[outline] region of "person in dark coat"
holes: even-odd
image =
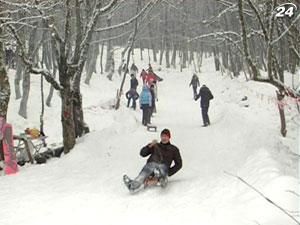
[[[194,97],[197,95],[197,89],[200,85],[199,79],[197,75],[195,74],[193,74],[191,81],[189,85],[191,87],[192,85]]]
[[[143,112],[142,119],[142,123],[145,127],[146,126],[151,123],[151,114],[152,100],[152,96],[149,88],[146,84],[145,86],[144,84],[143,89],[140,95],[140,108],[141,108]]]
[[[171,134],[168,129],[164,129],[161,133],[161,142],[159,143],[155,140],[141,149],[140,154],[143,157],[148,157],[147,163],[143,168],[137,177],[133,181],[125,174],[123,178],[126,185],[130,191],[135,191],[139,189],[149,177],[153,177],[153,176],[158,178],[158,182],[164,187],[167,183],[167,177],[172,176],[178,172],[182,167],[182,160],[180,152],[178,148],[170,143]],[[174,162],[174,165],[171,164]]]
[[[132,99],[132,107],[135,111],[136,109],[136,102],[139,98],[139,95],[135,89],[131,89],[125,94],[127,95],[125,95],[128,101],[127,102],[127,107],[130,107],[130,103]]]
[[[130,90],[131,89],[137,90],[137,88],[139,84],[137,78],[133,75],[135,74],[131,74],[130,86]]]
[[[210,100],[212,100],[214,98],[210,90],[206,85],[202,85],[202,87],[200,88],[199,95],[198,93],[195,97],[195,101],[196,101],[200,98],[201,98],[200,105],[202,110],[203,126],[205,127],[211,124],[209,119],[208,112]]]
[[[156,112],[156,98],[155,89],[155,85],[153,84],[150,86],[150,90],[152,99],[151,112],[150,116],[154,115],[152,114]]]
[[[138,100],[139,96],[139,95],[136,90],[137,90],[138,85],[138,81],[134,75],[135,74],[131,74],[130,86],[130,90],[128,92],[127,91],[125,95],[128,101],[127,103],[127,107],[130,107],[130,103],[132,99],[133,104],[132,102],[132,107],[135,111],[136,107],[136,100]]]

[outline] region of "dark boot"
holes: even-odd
[[[130,105],[130,98],[129,98],[127,103],[127,107],[131,106]]]
[[[161,187],[164,188],[167,186],[168,182],[168,178],[166,177],[160,177],[158,181]]]
[[[134,98],[133,101],[132,107],[135,111],[136,109],[136,100]]]

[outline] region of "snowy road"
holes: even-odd
[[[183,169],[171,178],[167,189],[153,188],[131,196],[122,184],[122,175],[125,173],[134,178],[146,161],[138,156],[140,148],[155,138],[159,138],[159,133],[146,132],[139,122],[141,113],[130,111],[124,107],[118,112],[98,108],[98,111],[86,112],[87,123],[91,125],[93,132],[82,139],[72,153],[41,166],[32,166],[22,169],[18,176],[0,177],[0,225],[53,225],[136,224],[167,224],[246,225],[250,224],[281,225],[294,224],[291,220],[243,184],[224,174],[225,170],[241,176],[261,190],[269,197],[291,211],[298,209],[297,198],[286,190],[297,191],[297,179],[292,156],[280,151],[280,143],[287,148],[296,145],[292,135],[287,141],[281,139],[278,133],[278,116],[274,104],[263,107],[253,94],[244,91],[237,81],[232,81],[228,78],[222,78],[213,71],[212,61],[208,61],[202,69],[200,81],[210,87],[215,97],[210,107],[211,127],[203,129],[199,103],[192,100],[192,91],[188,86],[191,73],[183,74],[169,70],[161,72],[165,80],[159,86],[158,114],[152,120],[160,129],[169,128],[172,133],[172,141],[181,151],[183,159]],[[239,100],[247,94],[250,98],[250,108],[242,107]],[[253,88],[264,87],[267,94],[273,93],[273,88],[251,84]],[[284,156],[286,160],[275,160],[274,156]]]

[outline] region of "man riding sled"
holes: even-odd
[[[144,186],[145,187],[154,184],[159,183],[163,187],[167,186],[168,179],[167,177],[173,175],[179,171],[182,167],[182,159],[178,148],[170,143],[171,135],[169,129],[164,129],[161,133],[161,142],[159,143],[155,140],[141,149],[140,154],[143,158],[149,156],[146,164],[141,171],[137,177],[133,180],[126,175],[123,176],[124,182],[130,192],[135,192],[139,190]],[[174,163],[173,167],[172,165],[173,161]]]

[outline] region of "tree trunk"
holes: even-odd
[[[68,82],[69,83],[68,87],[65,87],[61,92],[62,107],[61,114],[63,137],[64,153],[68,153],[74,146],[76,142],[75,130],[75,126],[73,118],[73,95],[70,89],[70,83]]]
[[[187,10],[187,5],[186,1],[182,1],[181,3],[182,5],[184,14],[182,14],[183,18],[182,19],[182,27],[181,25],[182,33],[182,37],[185,39],[186,39],[187,34],[186,28],[188,11]],[[182,43],[181,49],[182,53],[182,63],[181,70],[187,67],[188,53],[188,45],[186,40],[183,40]]]
[[[143,50],[144,50],[141,40],[140,42],[140,60],[143,61]]]
[[[22,75],[24,66],[21,59],[17,56],[16,68],[15,81],[14,79],[15,89],[15,97],[17,100],[21,98],[22,97],[20,87],[20,82],[22,79]]]
[[[164,20],[165,20],[164,29],[164,38],[166,54],[165,53],[166,61],[166,68],[170,68],[170,38],[167,36],[169,35],[168,30],[169,29],[168,24],[169,24],[168,21],[169,8],[167,7],[169,7],[166,3],[165,7]]]
[[[23,87],[23,93],[22,98],[21,100],[18,114],[24,118],[27,119],[27,105],[29,96],[30,88],[30,74],[27,68],[26,68],[24,72],[22,87]]]
[[[238,0],[239,17],[240,21],[241,28],[242,34],[242,42],[244,51],[244,55],[247,63],[250,68],[252,73],[253,79],[258,79],[259,75],[260,75],[259,71],[253,62],[249,53],[248,49],[247,36],[245,24],[243,12],[243,2],[242,0]]]
[[[19,115],[26,119],[27,119],[27,105],[29,96],[30,88],[30,73],[27,67],[24,72],[23,82],[22,86],[23,88],[23,92],[22,99],[20,105],[19,111]],[[37,45],[37,29],[38,23],[36,22],[34,23],[35,27],[32,31],[30,35],[28,47],[28,55],[33,59],[35,58],[36,52],[34,52]]]
[[[286,127],[286,123],[284,109],[283,98],[284,100],[284,94],[281,94],[281,93],[277,91],[276,93],[278,102],[278,108],[280,117],[281,125],[281,133],[283,137],[286,137],[287,132]]]
[[[153,55],[153,61],[156,62],[157,62],[157,55],[155,43],[153,39],[153,34],[152,25],[150,21],[148,24],[149,39],[151,40],[149,40],[150,44],[150,48],[152,49]],[[150,61],[149,62],[150,64]]]
[[[10,86],[9,81],[5,67],[5,57],[3,39],[0,39],[0,117],[2,117],[6,120],[8,108],[10,97],[11,92],[10,91]],[[2,26],[0,26],[0,36],[4,36]],[[2,25],[1,23],[0,21],[0,25]]]
[[[87,126],[84,121],[84,116],[82,106],[82,95],[78,92],[77,91],[73,93],[73,113],[75,132],[75,137],[80,137],[89,132],[89,128]]]
[[[54,91],[54,87],[51,85],[48,96],[46,100],[46,105],[49,107],[51,107],[51,103]],[[54,64],[53,73],[54,79],[56,76],[57,70],[57,66],[55,65]]]
[[[99,53],[99,45],[95,44],[97,45],[92,45],[90,50],[89,53],[90,53],[86,64],[86,76],[85,83],[89,85],[90,83],[91,78],[93,73],[96,73],[96,64]]]
[[[109,72],[110,70],[112,58],[112,42],[113,41],[109,40],[107,42],[107,48],[106,57],[105,72]],[[111,26],[112,19],[111,16],[113,15],[108,15],[107,20],[107,25],[108,27]],[[112,37],[111,36],[111,32],[109,29],[108,34],[108,38]]]
[[[214,57],[215,67],[216,71],[220,71],[220,64],[219,53],[217,47],[213,47],[213,51]]]
[[[177,49],[177,45],[174,41],[173,46],[173,48],[171,62],[171,64],[175,70],[176,68],[176,61]]]
[[[52,38],[51,41],[51,49],[50,47],[51,51],[49,55],[52,57],[51,63],[52,61],[52,66],[53,70],[52,73],[55,79],[56,75],[56,74],[58,70],[57,59],[58,55],[57,57],[54,47],[55,43]],[[51,107],[51,103],[54,91],[54,87],[51,85],[48,96],[47,95],[46,104],[48,107]]]
[[[161,41],[161,47],[160,52],[159,65],[162,65],[163,57],[164,52],[163,41]]]
[[[104,44],[101,45],[100,61],[100,73],[103,74],[103,56],[104,48]]]

